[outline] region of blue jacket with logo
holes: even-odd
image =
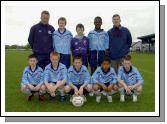
[[[52,34],[54,31],[55,30],[54,27],[48,24],[42,24],[41,22],[31,27],[28,39],[28,41],[33,51],[33,53],[40,54],[49,54],[52,50],[53,52],[53,45]]]

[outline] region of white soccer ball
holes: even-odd
[[[72,99],[72,104],[76,107],[81,107],[84,103],[86,100],[87,99],[83,96],[73,96]]]

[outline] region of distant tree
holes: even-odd
[[[31,47],[29,43],[27,43],[24,47],[26,50],[31,49]]]

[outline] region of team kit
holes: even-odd
[[[21,82],[21,91],[26,94],[28,101],[32,101],[32,98],[36,93],[39,97],[39,101],[45,101],[46,94],[49,94],[49,100],[54,101],[57,96],[60,96],[60,101],[62,102],[67,101],[67,97],[70,96],[70,102],[75,106],[82,106],[86,102],[90,102],[85,98],[88,96],[96,96],[96,102],[100,103],[102,95],[106,97],[109,103],[113,101],[111,96],[116,93],[119,93],[120,98],[120,102],[125,102],[125,95],[132,97],[132,102],[138,102],[137,96],[142,92],[143,86],[144,81],[140,73],[136,67],[132,65],[132,57],[128,53],[132,43],[132,39],[130,31],[125,27],[120,24],[121,20],[120,16],[117,13],[112,16],[113,27],[107,31],[101,29],[102,22],[102,18],[98,16],[94,18],[94,24],[95,28],[88,33],[88,37],[84,35],[84,25],[80,23],[76,25],[76,31],[77,35],[73,36],[71,32],[65,28],[67,21],[65,17],[60,17],[58,20],[58,29],[56,30],[49,23],[50,13],[47,11],[42,11],[41,16],[41,21],[37,24],[32,26],[29,34],[28,41],[32,49],[33,53],[28,56],[28,66],[24,69]],[[90,74],[88,68],[88,64],[90,67]]]

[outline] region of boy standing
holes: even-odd
[[[82,61],[83,65],[85,65],[88,69],[88,58],[89,46],[89,42],[87,37],[86,36],[85,37],[83,33],[84,31],[84,26],[82,24],[78,24],[76,27],[76,30],[77,34],[71,41],[71,45],[72,55],[73,57],[77,55],[80,55],[82,57]]]
[[[90,58],[89,58],[91,69],[91,71],[92,75],[95,70],[96,70],[97,66],[100,66],[103,58],[106,54],[107,56],[107,50],[109,47],[109,37],[107,33],[107,32],[102,29],[101,28],[102,22],[102,18],[100,17],[96,17],[94,20],[95,29],[89,32],[88,36],[90,45],[89,44],[90,52]]]
[[[67,69],[70,67],[70,50],[71,40],[73,36],[72,36],[71,32],[66,29],[65,27],[67,22],[65,18],[64,17],[60,17],[58,20],[58,26],[59,26],[58,30],[54,31],[53,34],[53,45],[54,51],[58,52],[60,55],[60,62],[65,65],[66,65]]]

